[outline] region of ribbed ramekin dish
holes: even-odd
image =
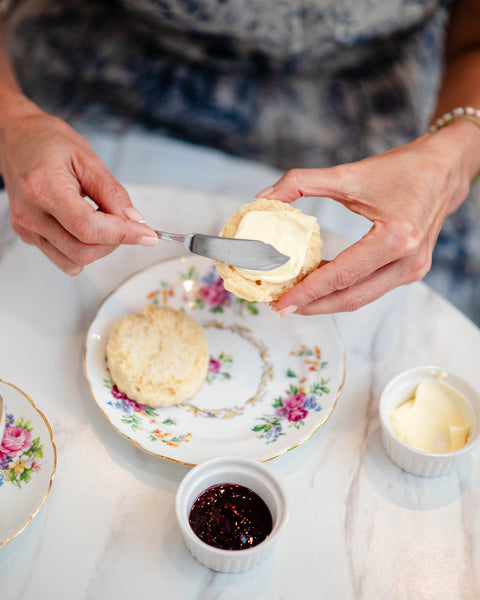
[[[176,511],[177,519],[187,547],[193,556],[205,566],[213,570],[228,573],[234,573],[244,571],[257,565],[273,551],[283,531],[287,518],[287,505],[285,493],[279,480],[267,466],[258,461],[243,457],[226,456],[210,459],[192,468],[184,478],[178,489],[176,499]],[[224,550],[205,543],[195,534],[189,523],[189,517],[192,506],[199,495],[212,486],[223,483],[238,484],[248,488],[260,496],[267,505],[272,516],[272,530],[268,537],[256,546],[240,550]]]
[[[405,471],[418,476],[433,477],[444,475],[451,471],[458,463],[477,446],[480,440],[480,399],[478,394],[468,382],[443,367],[427,365],[412,368],[402,372],[389,381],[381,394],[379,406],[379,413],[383,443],[386,453],[395,464]],[[438,378],[439,374],[443,376],[442,381],[455,389],[464,396],[468,406],[469,418],[471,425],[468,441],[463,447],[453,452],[439,453],[434,453],[414,448],[399,439],[390,425],[390,417],[391,411],[412,396],[418,384],[425,380]]]

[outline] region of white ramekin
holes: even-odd
[[[446,474],[466,455],[471,452],[480,440],[480,399],[476,391],[463,379],[438,366],[427,365],[412,368],[402,372],[392,379],[386,386],[381,395],[379,407],[379,413],[383,443],[386,453],[397,466],[411,474],[428,477],[440,476]],[[441,453],[432,453],[411,447],[396,436],[390,424],[390,414],[393,409],[412,396],[417,385],[424,380],[436,378],[440,374],[446,374],[442,381],[454,388],[463,395],[467,402],[469,409],[469,418],[471,422],[471,429],[468,441],[463,447],[453,452]]]
[[[176,509],[177,519],[187,547],[195,558],[204,565],[213,570],[228,573],[244,571],[260,563],[273,549],[278,540],[287,518],[287,509],[285,493],[278,479],[268,467],[261,462],[248,458],[232,456],[226,456],[210,459],[192,468],[182,481],[178,489],[176,499]],[[245,486],[260,496],[266,503],[271,513],[273,522],[272,532],[263,542],[250,548],[241,550],[226,550],[217,548],[203,542],[194,532],[189,523],[189,516],[192,506],[199,495],[209,487],[222,483],[231,483]]]

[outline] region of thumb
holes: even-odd
[[[347,182],[351,181],[350,170],[350,165],[342,165],[326,168],[302,169],[298,168],[287,171],[276,183],[257,194],[255,198],[265,197],[279,200],[290,203],[301,197],[320,196],[324,196],[329,197],[341,202],[347,202],[350,195],[343,191],[346,187]]]
[[[103,213],[122,217],[145,224],[145,220],[139,211],[133,207],[131,200],[127,191],[106,167],[102,160],[98,156],[86,160],[87,164],[83,160],[75,165],[75,170],[83,192],[94,202]]]

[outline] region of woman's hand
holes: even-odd
[[[475,167],[473,161],[463,160],[455,153],[455,141],[472,135],[472,145],[480,142],[479,131],[469,123],[457,122],[434,134],[427,134],[409,144],[358,162],[324,169],[296,169],[289,171],[273,186],[256,195],[291,202],[302,196],[324,196],[332,198],[371,221],[373,225],[366,235],[329,262],[322,262],[319,268],[282,296],[272,307],[282,316],[295,312],[303,315],[352,311],[377,299],[393,288],[422,279],[430,268],[433,249],[445,217],[456,209],[466,197]]]
[[[50,260],[65,272],[72,275],[78,274],[84,266],[110,253],[120,244],[156,245],[156,235],[142,220],[141,215],[133,207],[126,191],[109,171],[87,142],[64,122],[45,113],[25,99],[20,110],[13,111],[15,116],[7,121],[3,120],[0,130],[0,172],[4,179],[9,198],[11,221],[14,231],[26,242],[38,246]],[[102,211],[98,211],[83,196],[88,196]]]

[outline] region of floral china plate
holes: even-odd
[[[280,319],[266,304],[243,301],[226,291],[213,263],[196,255],[161,262],[132,276],[104,300],[88,330],[84,360],[84,368],[93,398],[111,425],[137,446],[154,455],[183,464],[194,465],[213,457],[226,454],[244,456],[266,461],[296,447],[310,437],[332,414],[343,385],[345,368],[344,349],[334,319],[323,315],[308,317],[292,315]],[[114,323],[124,315],[140,312],[146,303],[183,310],[204,327],[208,338],[210,355],[208,375],[200,391],[191,399],[178,406],[155,408],[140,405],[120,392],[112,382],[106,363],[105,352],[107,340]]]
[[[0,546],[7,543],[27,527],[43,505],[50,491],[56,467],[56,451],[50,426],[45,417],[35,406],[32,400],[17,387],[0,379],[0,393],[5,405],[5,428],[0,445]]]

